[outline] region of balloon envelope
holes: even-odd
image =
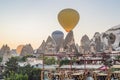
[[[52,35],[53,39],[55,40],[56,44],[60,43],[60,42],[63,38],[64,37],[64,33],[58,30],[57,30],[53,32]]]
[[[63,42],[64,33],[58,30],[57,30],[52,33],[52,37],[54,40],[56,44],[56,50],[60,50],[59,49]]]
[[[59,12],[58,16],[58,20],[61,26],[68,32],[70,32],[77,24],[79,20],[79,14],[76,10],[72,9],[68,9],[70,8],[66,9],[63,9],[63,10]]]
[[[20,45],[18,46],[17,47],[16,51],[19,55],[20,54],[24,46],[25,45]]]

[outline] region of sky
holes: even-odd
[[[58,13],[63,9],[70,8],[74,9],[79,13],[80,17],[80,19],[78,23],[74,29],[73,30],[75,41],[77,43],[80,45],[80,41],[82,36],[86,34],[91,39],[96,31],[101,33],[104,32],[110,28],[119,24],[120,24],[120,0],[0,0],[0,48],[1,48],[3,44],[8,44],[8,46],[12,49],[14,49],[18,47],[16,46],[23,44],[23,45],[28,44],[30,43],[34,49],[38,48],[41,44],[43,40],[47,41],[46,40],[49,35],[51,36],[52,32],[56,30],[59,30],[63,32],[65,37],[68,34],[61,26],[58,21],[57,16],[58,18]]]

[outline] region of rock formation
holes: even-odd
[[[70,52],[72,52],[77,53],[78,51],[75,45],[74,37],[73,32],[74,31],[70,31],[67,35],[64,42],[64,47],[65,51],[69,53]]]
[[[21,56],[32,55],[33,55],[33,49],[31,45],[32,44],[29,44],[25,45],[22,49],[22,50],[20,54]]]
[[[0,56],[2,56],[6,53],[10,53],[10,47],[7,45],[3,45],[0,51]]]
[[[99,52],[103,51],[103,44],[101,40],[101,34],[98,32],[97,31],[94,35],[93,39],[92,39],[95,43],[95,48],[97,52]]]
[[[115,50],[120,50],[120,44],[119,46],[120,42],[120,25],[116,25],[118,26],[115,26],[109,29],[104,33],[107,34],[109,39],[109,45],[111,45],[114,51]]]
[[[44,40],[43,40],[42,44],[40,46],[37,50],[37,54],[40,54],[45,52],[45,46],[46,44]]]
[[[86,35],[84,35],[81,39],[81,46],[84,51],[89,52],[90,48],[90,41],[88,36]]]
[[[55,47],[55,42],[49,35],[46,41],[45,48],[45,53],[53,54],[57,52],[55,52],[56,45]]]
[[[116,25],[118,26],[115,26],[109,29],[103,33],[101,34],[98,32],[97,31],[92,39],[90,44],[94,45],[92,44],[94,43],[96,51],[99,52],[103,52],[103,51],[112,49],[113,50],[120,50],[120,25]]]
[[[9,58],[13,57],[12,56],[10,52],[10,47],[7,45],[3,45],[0,52],[0,56],[3,57],[2,63],[0,64],[5,64],[5,62],[9,60]]]

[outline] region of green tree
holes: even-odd
[[[9,59],[10,60],[5,63],[5,66],[6,64],[4,74],[7,75],[11,74],[10,73],[11,71],[12,73],[12,71],[17,73],[18,72],[18,68],[19,68],[18,62],[16,57],[12,57]]]
[[[35,56],[31,55],[27,55],[20,58],[21,63],[22,62],[24,62],[28,59],[26,58],[33,58]]]
[[[75,63],[77,59],[76,57],[73,57],[72,60],[73,63]]]
[[[41,69],[37,69],[32,67],[32,66],[28,64],[29,65],[23,66],[25,67],[20,67],[19,70],[19,75],[20,73],[24,75],[27,74],[28,75],[28,79],[31,80],[39,80],[40,79]]]
[[[27,65],[23,67],[19,67],[19,73],[21,73],[25,75],[25,74],[29,74],[28,75],[32,73],[33,66],[32,68],[32,66],[28,64],[29,65]]]
[[[70,63],[70,59],[69,61],[66,57],[66,59],[60,61],[60,66],[65,65],[71,64]]]
[[[116,56],[116,59],[120,60],[120,56]]]
[[[5,80],[40,80],[41,69],[37,69],[28,64],[28,65],[22,67],[18,65],[18,62],[17,57],[12,57],[12,59],[11,57],[7,63],[6,61],[6,65],[4,73]]]
[[[11,73],[10,71],[10,75],[5,77],[5,80],[28,80],[28,75],[26,73],[25,75],[16,73],[12,71]]]
[[[57,62],[54,57],[44,57],[44,63],[48,65],[51,65],[56,63]]]
[[[0,57],[0,62],[2,62],[3,58],[4,57]]]

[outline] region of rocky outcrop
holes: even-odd
[[[101,34],[98,32],[96,32],[91,41],[91,44],[94,45],[92,43],[94,43],[96,51],[99,52],[112,49],[113,50],[120,50],[120,25],[116,25],[118,26],[115,26],[109,29],[105,32]]]
[[[112,46],[113,50],[120,50],[120,44],[119,46],[120,42],[120,25],[116,25],[118,26],[115,26],[107,30],[105,33],[107,36],[109,40],[109,44]]]
[[[13,55],[9,52],[10,53],[4,53],[3,56],[2,64],[5,64],[8,60],[9,62],[9,60],[12,56]]]
[[[29,44],[25,45],[22,49],[22,50],[20,54],[21,56],[32,55],[33,55],[33,49],[31,45],[32,44]]]
[[[89,52],[90,46],[90,41],[88,36],[86,35],[84,35],[81,39],[81,46],[84,51]]]
[[[112,33],[109,34],[110,43],[113,44],[114,44],[115,40],[116,40],[116,36]]]
[[[8,53],[9,55],[10,51],[10,47],[7,45],[3,45],[0,51],[0,56],[2,56],[6,53]]]
[[[42,44],[40,46],[37,50],[37,54],[40,54],[45,52],[45,48],[46,44],[44,40],[43,40]]]
[[[72,52],[77,53],[78,51],[75,44],[74,38],[73,31],[70,31],[67,35],[64,42],[64,50],[67,52]]]
[[[99,52],[103,51],[103,44],[101,40],[101,34],[98,32],[97,31],[94,35],[93,40],[95,43],[95,48],[97,52]]]
[[[55,47],[55,42],[49,35],[45,44],[45,52],[43,53],[54,54],[55,53],[55,49],[56,45]]]
[[[2,63],[0,64],[5,64],[5,62],[9,60],[9,58],[13,57],[12,56],[10,52],[11,52],[10,49],[11,48],[7,45],[3,45],[0,52],[0,56],[3,57]]]

